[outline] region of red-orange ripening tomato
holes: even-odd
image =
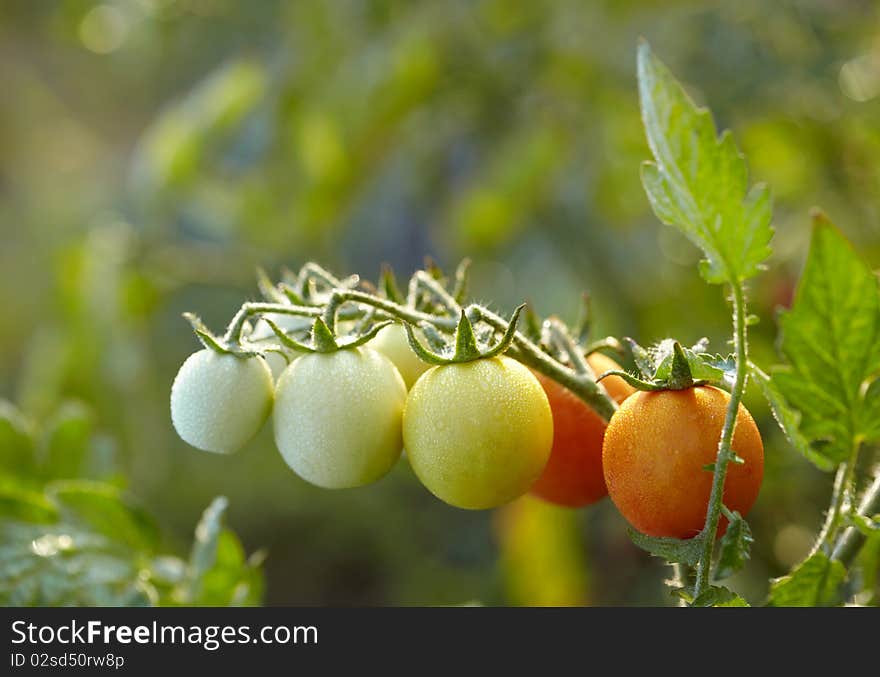
[[[611,419],[605,434],[603,450],[603,466],[610,497],[618,509],[634,528],[647,535],[686,538],[695,537],[704,526],[713,476],[704,466],[714,463],[730,394],[709,385],[674,391],[640,392],[627,399]],[[743,464],[729,463],[723,498],[725,507],[745,515],[756,500],[762,480],[764,459],[761,436],[750,413],[740,404],[732,441],[732,450],[744,460]],[[718,534],[726,531],[726,520],[722,517]]]
[[[554,438],[550,458],[541,476],[531,488],[531,493],[547,501],[569,507],[580,507],[594,503],[607,494],[602,465],[602,443],[606,425],[602,418],[583,401],[562,385],[545,376],[535,373],[549,400],[553,416]],[[611,397],[620,403],[636,390],[619,377],[611,376],[602,381]],[[597,375],[620,367],[614,360],[600,353],[593,353],[586,359]]]

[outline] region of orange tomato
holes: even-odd
[[[704,525],[713,476],[705,467],[715,461],[726,410],[730,397],[727,392],[711,386],[701,386],[678,391],[640,392],[627,399],[611,419],[605,434],[603,450],[604,474],[610,497],[620,512],[635,529],[647,535],[686,538],[696,536]],[[723,497],[724,505],[745,515],[756,500],[763,477],[764,454],[761,436],[753,419],[744,406],[740,405],[732,442],[732,450],[744,460],[744,464],[729,463]],[[726,530],[726,520],[722,517],[719,534]]]
[[[606,423],[582,400],[559,383],[536,372],[538,379],[547,395],[553,416],[554,438],[550,458],[541,476],[532,487],[531,493],[549,502],[570,507],[586,506],[596,502],[607,494],[602,465],[602,444]],[[602,381],[610,396],[620,403],[636,390],[619,377],[611,376]],[[621,368],[614,360],[600,353],[593,353],[586,359],[597,376],[607,371]]]

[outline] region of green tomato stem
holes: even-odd
[[[520,332],[515,332],[510,353],[524,364],[556,381],[571,391],[586,403],[607,422],[617,409],[617,404],[608,396],[603,387],[587,374],[580,374],[550,357]],[[508,321],[485,308],[480,308],[481,319],[500,331],[504,331],[508,325]]]
[[[404,306],[368,293],[355,290],[338,290],[339,296],[345,301],[350,301],[376,308],[392,316],[415,325],[426,322],[450,333],[454,332],[458,324],[458,317],[442,317],[416,310],[410,307]]]
[[[295,306],[282,303],[259,303],[253,302],[243,304],[231,321],[224,337],[225,341],[236,344],[240,342],[242,330],[245,322],[251,316],[262,313],[273,314],[284,314],[315,318],[320,317],[323,311],[320,307]]]
[[[563,325],[558,320],[550,319],[548,325],[551,339],[567,356],[572,366],[577,373],[587,375],[595,380],[595,375],[581,352],[581,350],[570,336]]]
[[[414,278],[422,288],[429,292],[441,304],[448,310],[451,315],[456,316],[460,314],[461,308],[459,304],[456,300],[439,282],[424,271],[418,271],[414,274]]]
[[[748,368],[747,349],[747,331],[745,302],[742,284],[737,279],[732,286],[733,326],[733,335],[736,360],[736,374],[720,438],[705,524],[698,538],[702,539],[702,552],[696,567],[696,578],[694,592],[695,599],[710,585],[710,575],[716,535],[722,509],[724,484],[731,455],[731,447],[734,430],[746,382]]]
[[[844,506],[848,500],[851,490],[859,446],[856,442],[850,459],[840,464],[836,473],[829,507],[824,523],[811,552],[813,554],[826,547],[836,537],[844,511]]]
[[[240,341],[243,326],[248,317],[261,313],[294,315],[317,318],[323,317],[326,324],[328,316],[346,316],[341,306],[348,301],[372,308],[414,326],[426,323],[448,334],[454,333],[458,325],[460,309],[455,316],[442,316],[424,312],[369,293],[339,286],[332,292],[326,306],[299,306],[277,303],[245,303],[229,324],[224,340],[236,344]],[[617,405],[607,394],[603,386],[597,383],[588,365],[583,373],[579,373],[549,356],[517,330],[513,335],[510,354],[526,365],[563,385],[586,403],[607,422],[617,409]],[[510,321],[480,306],[471,306],[469,310],[474,314],[473,321],[481,320],[503,334],[510,329]],[[447,292],[438,295],[436,290],[442,286],[426,275],[412,277],[416,284],[426,288],[448,308],[461,308],[456,300]],[[585,361],[579,350],[572,346],[569,356],[574,364]],[[309,272],[320,274],[330,275],[316,267]],[[364,311],[358,310],[352,316],[360,316]]]
[[[848,527],[837,540],[832,552],[831,559],[842,562],[846,567],[850,564],[860,550],[866,539],[863,533],[854,527]],[[859,514],[869,518],[880,512],[880,472],[879,470],[873,482],[864,495],[858,509]]]

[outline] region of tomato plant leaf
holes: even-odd
[[[33,431],[30,423],[22,413],[10,402],[0,399],[0,468],[22,475],[32,472],[35,464]]]
[[[217,497],[205,510],[196,529],[186,580],[178,595],[179,601],[191,605],[254,605],[262,599],[263,581],[261,570],[262,555],[257,553],[249,559],[245,558],[244,550],[234,533],[224,527],[224,521],[228,500],[224,497]]]
[[[750,606],[745,599],[723,586],[710,586],[695,599],[693,595],[693,588],[690,586],[681,588],[677,588],[671,591],[672,595],[684,600],[689,606],[698,607],[748,607]]]
[[[0,604],[13,606],[144,606],[155,602],[155,591],[140,578],[141,563],[135,554],[104,536],[69,523],[46,526],[5,520],[0,523]]]
[[[11,476],[0,476],[0,520],[19,520],[34,523],[51,523],[58,519],[58,510],[54,503],[47,499],[42,492],[26,487],[19,478]]]
[[[843,236],[822,213],[814,214],[814,226],[809,255],[791,309],[780,314],[781,337],[780,350],[787,363],[771,370],[771,385],[799,415],[799,420],[789,411],[783,410],[771,389],[769,401],[777,400],[774,410],[790,439],[798,440],[795,445],[821,468],[828,469],[847,458],[858,440],[872,441],[880,438],[880,390],[875,379],[880,371],[880,295],[875,275],[861,260]],[[805,451],[802,439],[792,432],[795,426],[812,451]]]
[[[829,471],[834,469],[835,463],[812,446],[809,441],[800,431],[799,424],[801,416],[799,412],[791,407],[782,395],[770,377],[754,364],[750,364],[750,374],[754,382],[758,385],[769,405],[774,418],[777,422],[790,444],[805,457],[822,470]]]
[[[91,438],[94,428],[91,411],[81,402],[68,402],[63,405],[47,423],[40,441],[40,463],[44,473],[60,479],[68,479],[80,476],[91,448]]]
[[[690,600],[689,605],[695,607],[747,607],[750,605],[742,597],[725,587],[721,586],[710,586],[695,599]]]
[[[719,544],[719,553],[715,568],[715,578],[720,579],[727,578],[740,569],[750,557],[750,548],[754,540],[749,525],[737,511],[730,512],[724,511],[728,518],[728,527]]]
[[[628,529],[629,537],[635,545],[655,556],[663,558],[670,562],[686,564],[694,566],[700,558],[701,544],[698,538],[686,540],[664,537],[656,537],[648,536],[632,529]]]
[[[193,585],[197,585],[199,580],[213,565],[216,558],[219,537],[223,527],[223,518],[229,501],[224,497],[216,497],[204,511],[202,517],[195,530],[195,538],[190,557],[190,570],[189,575]]]
[[[739,282],[755,275],[770,252],[772,204],[769,191],[763,184],[749,188],[746,163],[728,131],[718,136],[709,110],[696,106],[669,70],[654,55],[646,42],[641,43],[638,52],[638,73],[642,118],[654,162],[645,162],[642,167],[642,182],[654,211],[660,220],[681,230],[706,256],[700,267],[701,275],[710,283]]]
[[[768,604],[772,606],[834,606],[839,600],[839,589],[848,575],[843,563],[831,559],[819,550],[795,568],[789,575],[776,579],[771,583]]]
[[[67,521],[84,525],[96,533],[102,534],[113,541],[135,549],[150,551],[159,543],[159,534],[157,526],[145,510],[132,501],[126,493],[113,485],[85,480],[58,480],[47,485],[46,494],[58,507],[62,518]]]

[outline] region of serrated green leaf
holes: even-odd
[[[831,559],[819,550],[795,568],[791,574],[774,580],[771,585],[768,604],[772,606],[805,606],[809,607],[820,606],[835,606],[839,601],[839,589],[847,577],[846,569],[841,562]]]
[[[682,347],[691,376],[696,381],[719,382],[725,380],[726,370],[735,371],[735,363],[732,358],[727,358],[702,352],[696,352],[692,349]],[[674,339],[668,338],[652,346],[648,353],[654,364],[654,379],[659,380],[667,380],[672,376],[674,357],[673,347],[675,343]]]
[[[698,538],[686,540],[663,537],[654,537],[643,534],[632,529],[628,529],[629,537],[635,545],[655,556],[663,558],[669,562],[686,564],[693,566],[698,562],[701,552],[701,542]]]
[[[625,337],[624,340],[629,346],[633,359],[642,377],[647,379],[652,378],[656,370],[656,366],[653,358],[651,352],[646,349],[637,343],[631,337]]]
[[[816,462],[815,455],[821,456],[818,466],[827,469],[848,458],[857,440],[880,440],[880,387],[874,385],[880,370],[880,296],[875,275],[861,260],[843,236],[824,215],[816,214],[810,251],[792,308],[780,316],[781,336],[780,351],[788,363],[771,371],[771,383],[788,404],[801,415],[796,428],[809,443],[813,453],[807,456]],[[790,423],[796,417],[782,413]]]
[[[728,577],[743,567],[750,556],[750,549],[754,540],[749,525],[738,512],[734,511],[728,517],[728,527],[719,544],[719,552],[715,567],[715,578],[720,580]]]
[[[695,599],[690,601],[690,606],[697,607],[750,607],[745,599],[723,586],[710,586]]]
[[[679,229],[704,252],[706,258],[700,265],[701,274],[710,283],[739,282],[755,275],[770,252],[772,206],[769,190],[761,184],[749,188],[746,164],[728,131],[718,137],[709,111],[696,106],[672,74],[653,54],[649,46],[643,42],[638,50],[638,73],[642,117],[649,145],[656,161],[642,164],[642,181],[652,207],[660,220]]]
[[[801,454],[819,468],[826,471],[834,470],[835,463],[812,446],[809,441],[799,430],[800,413],[789,405],[769,376],[754,365],[750,365],[750,374],[753,380],[757,384],[768,403],[774,418],[777,422],[790,444]]]
[[[698,607],[745,607],[750,606],[748,602],[731,590],[719,585],[712,585],[703,592],[701,592],[699,597],[691,601],[691,606]]]

